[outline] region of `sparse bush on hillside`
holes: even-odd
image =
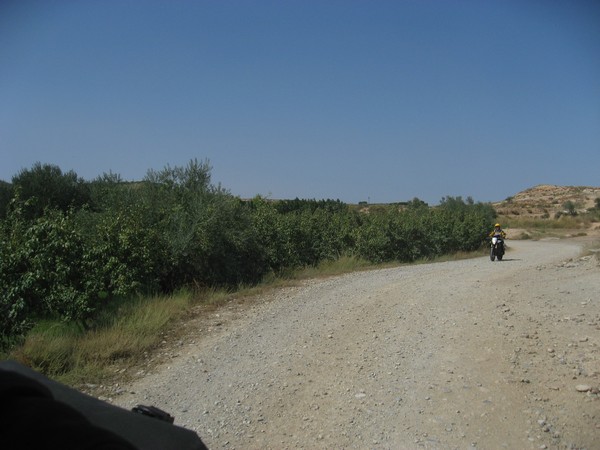
[[[577,212],[575,203],[569,200],[570,201],[567,201],[562,205],[567,214],[573,216],[577,215]]]

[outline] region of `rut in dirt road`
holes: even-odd
[[[511,241],[504,261],[491,263],[490,257],[356,273],[325,280],[307,282],[301,287],[284,289],[268,300],[216,313],[211,328],[199,330],[202,338],[182,345],[179,357],[129,386],[115,402],[128,408],[139,403],[152,404],[173,413],[177,424],[195,430],[210,448],[267,449],[300,448],[598,448],[600,425],[598,411],[598,347],[600,277],[596,258],[578,259],[580,248],[576,243]],[[575,385],[590,385],[586,392],[576,392]]]

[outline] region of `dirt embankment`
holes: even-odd
[[[131,384],[113,402],[129,408],[137,403],[152,404],[173,413],[177,424],[195,430],[210,448],[267,449],[302,448],[478,448],[483,449],[600,448],[600,348],[600,269],[596,256],[581,257],[577,242],[509,241],[510,250],[504,261],[492,263],[488,258],[397,268],[351,274],[282,290],[251,305],[233,305],[206,319],[188,323],[190,333],[169,362]]]

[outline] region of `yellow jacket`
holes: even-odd
[[[489,235],[490,237],[499,236],[504,239],[506,237],[506,233],[500,228],[494,228],[494,229]]]

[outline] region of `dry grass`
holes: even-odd
[[[23,344],[14,350],[9,356],[55,379],[71,384],[82,382],[98,382],[107,376],[107,368],[119,360],[134,362],[146,352],[154,348],[161,338],[162,332],[188,309],[193,302],[190,292],[184,292],[171,296],[153,297],[137,299],[122,306],[111,319],[92,330],[83,330],[75,326],[54,322],[44,322],[37,325],[27,336]]]
[[[594,236],[599,234],[600,228],[596,214],[581,214],[583,215],[570,216],[564,215],[557,219],[553,218],[544,219],[536,217],[513,217],[499,216],[498,221],[501,222],[511,239],[531,239],[536,240],[546,238],[568,238],[586,236]]]
[[[585,229],[589,227],[591,220],[582,216],[562,216],[558,219],[545,219],[529,217],[520,217],[516,218],[512,217],[500,217],[499,219],[503,225],[504,228],[535,229],[541,230],[580,229]]]

